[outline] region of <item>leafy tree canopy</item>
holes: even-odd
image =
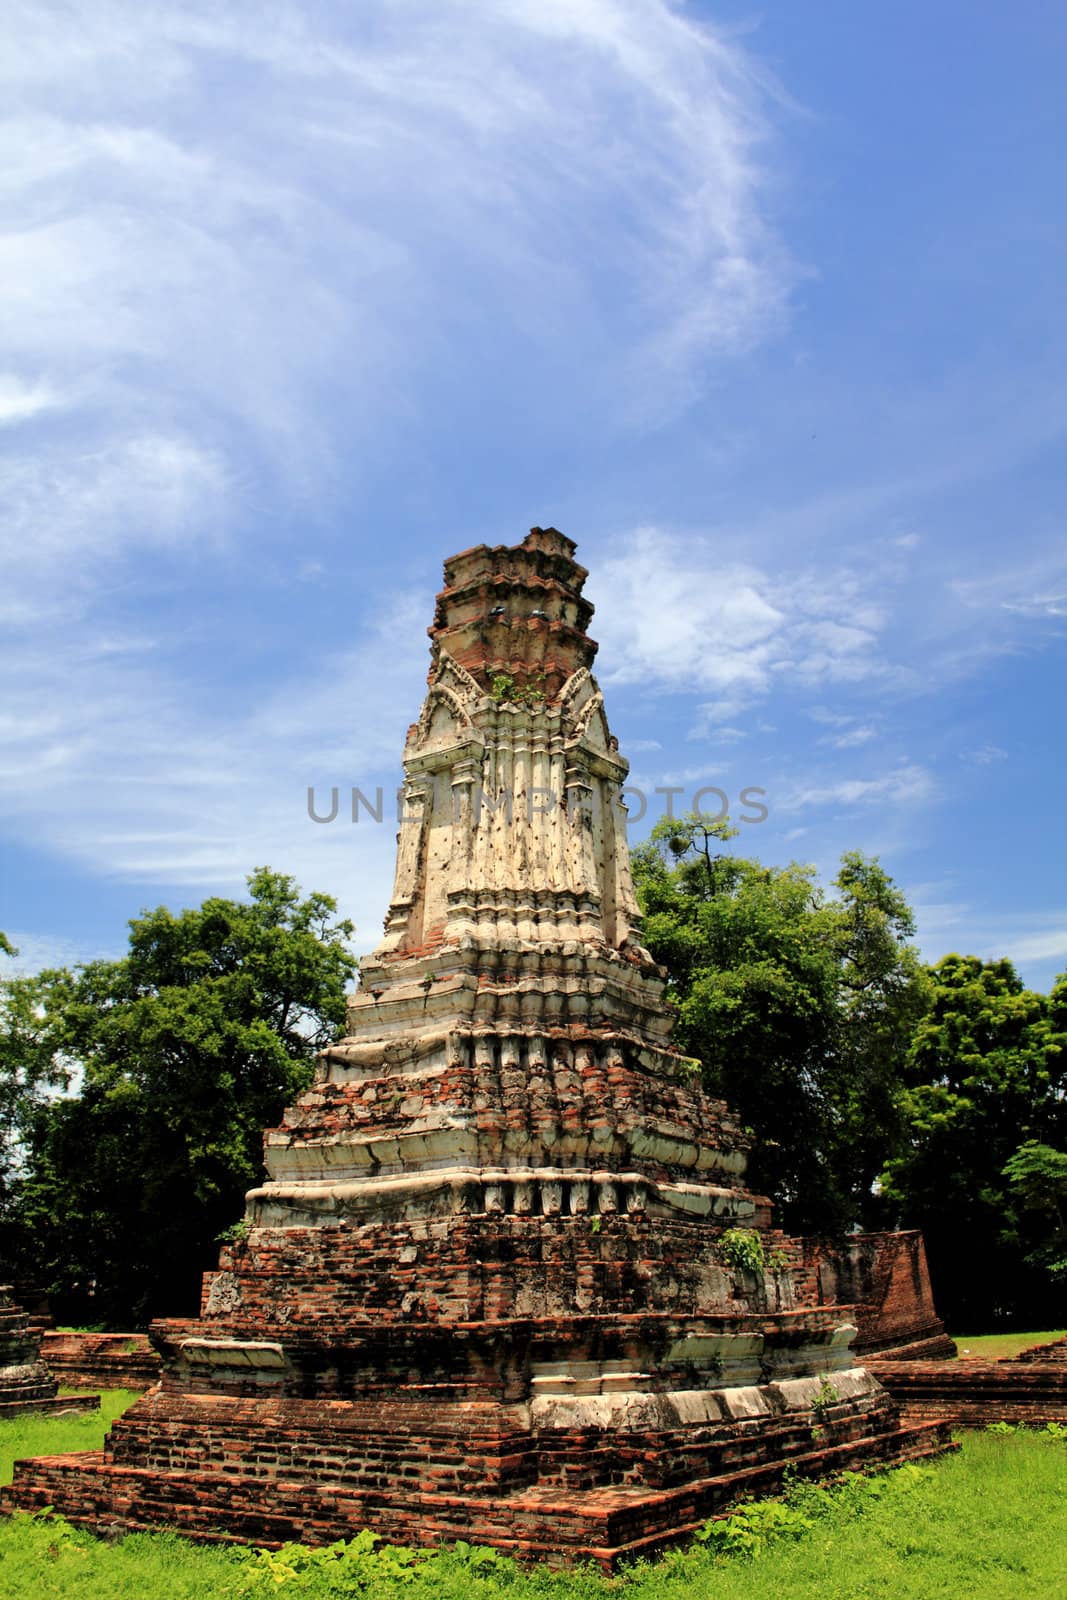
[[[899,1152],[886,1164],[885,1187],[907,1225],[922,1227],[943,1310],[958,1326],[1020,1316],[1027,1305],[1035,1317],[1055,1313],[1049,1269],[1062,1257],[1062,1207],[1067,1145],[1067,976],[1058,979],[1049,997],[1026,989],[1009,961],[949,954],[932,967],[931,1007],[914,1031],[907,1054],[902,1108],[906,1133]]]
[[[1059,1282],[1067,1281],[1067,1152],[1030,1139],[1019,1148],[1003,1169],[1017,1204],[1024,1213],[1040,1213],[1048,1226],[1042,1230],[1043,1236],[1027,1257],[1029,1263],[1043,1267]]]
[[[871,1187],[885,1160],[897,1121],[897,1090],[909,1032],[927,1004],[927,978],[911,939],[915,927],[907,902],[878,862],[854,851],[844,855],[831,897],[822,893],[809,866],[771,867],[723,852],[730,828],[692,816],[662,821],[634,855],[635,880],[645,914],[644,941],[670,974],[669,994],[680,1010],[676,1038],[683,1049],[702,1060],[708,1088],[729,1102],[758,1136],[750,1176],[779,1203],[784,1224],[798,1231],[838,1232],[856,1223],[878,1223],[880,1207]]]
[[[340,1030],[355,960],[345,946],[353,924],[336,918],[336,903],[325,894],[303,896],[291,878],[262,867],[250,875],[248,903],[215,898],[177,916],[161,907],[132,921],[127,956],[6,984],[0,1031],[0,1082],[75,1082],[77,1096],[37,1103],[18,1130],[25,1141],[26,1177],[20,1186],[15,1235],[32,1258],[26,1265],[91,1319],[125,1326],[154,1314],[195,1308],[200,1271],[211,1264],[214,1236],[240,1213],[243,1193],[261,1174],[261,1132],[310,1081],[313,1057]]]

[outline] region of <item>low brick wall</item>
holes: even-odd
[[[1040,1426],[1052,1421],[1067,1425],[1067,1359],[1025,1360],[998,1362],[974,1360],[921,1362],[867,1360],[866,1365],[899,1404],[906,1422],[944,1420],[956,1427],[980,1427],[999,1422]]]
[[[93,1333],[49,1330],[42,1335],[41,1356],[60,1385],[65,1387],[146,1389],[159,1378],[161,1360],[145,1334],[117,1333]]]
[[[1030,1363],[1034,1362],[1059,1364],[1067,1366],[1067,1336],[1051,1343],[1031,1348],[1012,1358],[1012,1362],[1023,1363]]]

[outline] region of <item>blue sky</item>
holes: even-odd
[[[1063,93],[1067,13],[1043,3],[669,4],[662,0],[377,0],[372,4],[13,4],[2,28],[0,471],[5,695],[0,703],[1,920],[29,965],[119,952],[139,908],[235,891],[261,862],[335,894],[366,948],[376,942],[392,879],[392,828],[308,821],[306,787],[395,784],[404,732],[421,700],[432,599],[446,554],[551,522],[580,542],[609,713],[640,786],[763,786],[770,815],[736,844],[768,861],[811,860],[828,879],[843,849],[876,851],[916,904],[924,953],[1008,954],[1038,988],[1067,966],[1062,705],[1067,638],[1067,541],[1063,540]]]

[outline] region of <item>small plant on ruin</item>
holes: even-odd
[[[215,1237],[218,1243],[240,1243],[246,1241],[252,1230],[252,1224],[249,1218],[243,1217]]]
[[[829,1409],[838,1404],[840,1398],[834,1387],[824,1375],[820,1381],[820,1385],[815,1398],[812,1403],[812,1411],[819,1424],[825,1423]],[[813,1428],[813,1437],[815,1432]]]
[[[490,689],[490,697],[498,704],[511,704],[533,708],[541,705],[545,701],[544,674],[533,675],[525,685],[519,686],[511,674],[499,673],[494,675]]]
[[[724,1231],[719,1240],[720,1253],[731,1268],[758,1274],[765,1270],[766,1260],[763,1244],[759,1234],[753,1229],[729,1229]]]

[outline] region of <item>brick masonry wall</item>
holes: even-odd
[[[163,1394],[140,1404],[154,1410],[141,1437],[125,1422],[115,1428],[109,1453],[46,1458],[20,1468],[18,1482],[1,1496],[5,1509],[61,1505],[66,1518],[102,1530],[173,1526],[200,1540],[237,1539],[275,1547],[290,1538],[319,1545],[368,1525],[393,1542],[425,1544],[462,1538],[558,1565],[589,1558],[606,1568],[684,1537],[740,1496],[780,1489],[785,1471],[811,1477],[927,1456],[947,1448],[947,1434],[937,1425],[901,1429],[885,1399],[864,1414],[849,1406],[825,1414],[815,1439],[808,1419],[735,1424],[699,1435],[689,1428],[674,1438],[636,1431],[614,1441],[597,1427],[533,1444],[512,1432],[468,1426],[443,1433],[439,1408],[435,1433],[424,1418],[377,1414],[378,1436],[368,1415],[350,1418],[340,1405],[324,1416],[320,1402],[301,1415],[297,1402],[252,1404],[243,1418],[220,1396],[200,1404]],[[543,1474],[535,1483],[530,1476],[535,1448]],[[146,1466],[137,1454],[141,1446],[161,1464]]]
[[[855,1310],[858,1332],[853,1348],[859,1356],[886,1356],[891,1352],[903,1359],[936,1359],[954,1357],[956,1348],[937,1315],[921,1233],[912,1231],[851,1236],[844,1240],[807,1239],[803,1243],[803,1258],[812,1294],[825,1303],[849,1304]]]
[[[1067,1363],[1030,1361],[987,1362],[967,1360],[926,1362],[872,1361],[867,1365],[901,1407],[907,1420],[945,1420],[957,1427],[978,1427],[1000,1422],[1042,1425],[1052,1421],[1067,1425]]]
[[[146,1334],[123,1333],[107,1334],[49,1330],[42,1337],[41,1355],[60,1384],[71,1387],[115,1387],[135,1390],[147,1388],[159,1378],[160,1359]]]
[[[800,1261],[801,1244],[774,1230],[764,1233],[765,1249],[783,1264],[758,1276],[731,1268],[720,1251],[721,1229],[699,1220],[654,1217],[638,1213],[596,1217],[464,1216],[393,1223],[299,1229],[254,1229],[246,1240],[223,1247],[219,1271],[205,1276],[203,1314],[207,1320],[239,1320],[246,1329],[268,1324],[344,1329],[352,1318],[446,1321],[595,1312],[628,1315],[644,1311],[742,1312],[787,1310],[795,1304],[792,1270]]]

